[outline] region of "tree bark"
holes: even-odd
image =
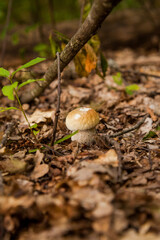
[[[95,0],[92,6],[91,10],[83,24],[81,26],[75,34],[68,43],[62,52],[61,51],[60,58],[61,62],[60,67],[61,71],[63,70],[79,51],[96,32],[101,25],[104,20],[109,14],[112,10],[121,0]],[[56,59],[46,72],[44,77],[46,81],[39,82],[39,84],[32,90],[25,93],[21,98],[21,102],[23,103],[32,101],[34,98],[39,96],[44,90],[57,76],[57,59]]]

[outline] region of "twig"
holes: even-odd
[[[61,86],[61,79],[60,64],[60,59],[59,52],[57,52],[57,59],[58,75],[58,94],[57,101],[57,105],[56,109],[54,122],[53,133],[51,141],[51,146],[53,146],[55,140],[57,127],[58,119],[60,112],[60,102]]]
[[[142,76],[149,77],[160,78],[160,76],[158,75],[146,73],[132,70],[131,69],[127,70],[116,69],[122,73],[132,73],[136,75],[141,75]]]
[[[105,138],[109,144],[114,146],[115,149],[118,156],[118,170],[117,179],[121,181],[122,177],[122,166],[123,168],[122,161],[123,157],[121,152],[120,145],[118,142],[113,139],[109,138],[111,137],[106,135]]]
[[[126,129],[125,129],[122,131],[108,136],[108,135],[103,136],[107,142],[111,145],[113,145],[117,153],[118,157],[118,174],[117,179],[121,181],[122,177],[122,170],[123,166],[122,161],[123,157],[121,152],[120,145],[118,142],[111,138],[116,137],[122,135],[126,133],[134,130],[138,128],[143,124],[145,120],[148,116],[148,114],[146,114],[137,124],[130,128]]]
[[[136,123],[133,127],[127,128],[119,132],[109,135],[110,138],[111,136],[111,138],[119,136],[132,131],[139,128],[144,122],[148,116],[148,114],[147,114],[143,117],[145,118],[142,118],[138,123],[137,121],[137,125]]]
[[[0,61],[0,66],[4,65],[3,64],[4,57],[6,48],[6,43],[7,43],[6,41],[7,37],[7,33],[10,20],[11,12],[12,8],[12,4],[13,0],[9,0],[8,5],[7,14],[6,21],[4,29],[5,33],[5,36],[2,43],[2,49]]]
[[[11,122],[12,123],[7,123],[7,127],[2,139],[0,145],[0,149],[6,144],[8,136],[9,136],[13,129],[13,127],[15,123]]]

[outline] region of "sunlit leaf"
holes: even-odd
[[[137,84],[133,84],[128,86],[125,88],[125,90],[128,95],[132,95],[134,92],[139,90],[139,86]]]
[[[36,136],[40,131],[41,130],[33,130],[34,135]]]
[[[42,62],[42,61],[46,60],[46,58],[42,58],[38,57],[36,58],[21,66],[15,71],[12,73],[12,78],[15,74],[16,73],[21,70],[32,66],[37,64],[38,63]]]
[[[9,71],[3,68],[0,68],[0,76],[5,77],[9,77],[10,74]]]
[[[54,141],[54,145],[62,142],[70,138],[74,135],[78,133],[80,131],[78,130],[74,132],[73,133],[68,135],[63,138],[60,139],[55,142]]]
[[[22,83],[18,86],[18,90],[22,87],[30,83],[38,81],[45,81],[45,79],[43,78],[41,79],[30,79]]]
[[[119,85],[122,85],[123,81],[123,79],[120,72],[119,71],[116,75],[112,76],[115,83]]]
[[[8,99],[13,100],[14,100],[14,89],[17,87],[18,83],[19,82],[14,82],[13,84],[4,86],[2,89],[2,91],[3,95],[8,97]]]
[[[38,125],[36,123],[32,125],[31,128],[37,128]]]

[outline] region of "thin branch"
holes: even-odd
[[[127,128],[119,132],[118,132],[110,135],[108,136],[113,138],[124,134],[132,131],[139,128],[144,122],[148,116],[148,114],[147,114],[143,117],[145,118],[143,118],[133,126],[129,128]]]
[[[57,101],[57,105],[56,109],[54,122],[53,133],[51,143],[51,145],[52,147],[55,141],[57,126],[59,116],[60,112],[60,103],[61,87],[61,79],[60,64],[60,56],[58,51],[57,53],[56,56],[57,54],[58,68],[58,92]]]
[[[6,21],[4,29],[5,33],[5,36],[2,43],[2,48],[0,62],[0,66],[4,65],[3,64],[4,57],[6,48],[7,39],[7,35],[10,19],[12,7],[12,4],[13,0],[9,0],[8,5],[7,14]]]
[[[90,12],[85,20],[81,26],[72,38],[65,47],[63,51],[62,51],[60,55],[61,65],[60,64],[61,71],[64,69],[75,56],[79,51],[88,41],[93,35],[95,35],[98,29],[107,16],[109,15],[112,10],[121,0],[95,0],[93,4]],[[45,74],[45,77],[46,81],[41,82],[39,87],[38,85],[33,89],[24,93],[21,97],[21,102],[23,103],[32,101],[34,98],[39,96],[44,90],[57,76],[57,58],[53,63],[48,69]]]
[[[122,70],[118,68],[117,70],[121,72],[122,73],[132,73],[136,75],[141,75],[142,76],[149,77],[160,78],[160,75],[151,74],[137,71],[131,70],[132,69],[126,70]]]

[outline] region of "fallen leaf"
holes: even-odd
[[[105,154],[100,155],[96,160],[95,158],[94,162],[102,164],[106,165],[104,164],[112,165],[114,167],[118,167],[118,157],[116,151],[113,149],[108,150]]]
[[[44,122],[46,122],[48,118],[49,119],[52,119],[55,111],[53,110],[45,111],[41,111],[38,109],[36,109],[34,113],[31,115],[27,115],[28,120],[30,123],[30,125],[37,123]],[[22,113],[21,118],[21,124],[26,123],[26,121]]]
[[[151,118],[147,117],[145,121],[141,127],[140,126],[139,130],[141,133],[143,135],[149,132],[152,128],[152,124],[153,122]]]
[[[8,159],[3,161],[0,161],[0,170],[4,171],[2,172],[7,172],[11,174],[15,174],[17,173],[24,172],[26,170],[27,164],[27,163],[22,160],[20,160],[12,157],[12,156]]]
[[[46,164],[41,164],[36,166],[31,174],[31,179],[35,179],[34,180],[44,176],[45,175],[49,172],[49,166]]]

